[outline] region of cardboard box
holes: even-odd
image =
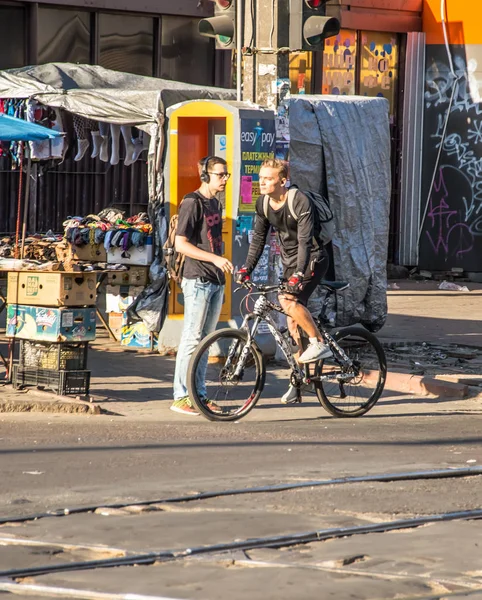
[[[125,324],[125,314],[124,317],[124,323],[121,330],[121,345],[132,348],[147,349],[151,349],[151,335],[143,322],[140,322],[130,325]],[[153,333],[152,349],[157,351],[158,345],[158,333]]]
[[[72,255],[73,260],[96,262],[107,262],[107,253],[105,247],[101,244],[85,244],[87,245],[79,246],[71,245]]]
[[[123,316],[124,316],[122,312],[110,312],[108,315],[108,323],[110,328],[118,341],[122,340],[121,339],[121,333],[123,321]]]
[[[73,273],[63,272],[47,272],[24,271],[20,272],[9,272],[8,280],[7,303],[38,306],[91,306],[96,304],[96,291],[97,275],[93,272],[78,272]]]
[[[109,313],[113,312],[115,313],[124,312],[141,292],[144,288],[143,286],[115,285],[106,285],[106,312]]]
[[[62,342],[81,342],[94,340],[96,335],[96,308],[51,308],[32,306],[9,304],[7,308],[6,336],[39,341]]]
[[[118,247],[110,248],[107,254],[107,263],[117,263],[121,264],[147,266],[151,264],[153,260],[153,237],[148,235],[144,246],[139,248],[135,247],[132,247],[125,251]]]
[[[108,273],[107,278],[107,283],[111,285],[124,285],[147,286],[149,282],[149,266],[131,266],[125,271],[113,271]]]

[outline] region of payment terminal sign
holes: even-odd
[[[239,212],[247,211],[254,212],[256,200],[259,195],[259,170],[264,160],[275,157],[275,144],[276,140],[275,121],[270,119],[241,119],[241,176]]]

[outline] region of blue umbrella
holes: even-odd
[[[0,114],[0,141],[39,141],[47,139],[53,139],[61,136],[64,134],[37,124],[3,114]]]

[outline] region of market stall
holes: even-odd
[[[164,206],[163,163],[165,148],[165,116],[167,107],[183,101],[201,99],[234,100],[234,91],[205,87],[111,71],[98,66],[54,63],[43,65],[0,71],[0,111],[36,122],[48,122],[52,134],[68,120],[73,121],[73,132],[61,144],[29,145],[31,160],[43,161],[64,160],[66,144],[75,144],[75,160],[80,160],[87,151],[114,165],[119,161],[119,138],[124,145],[124,168],[138,159],[143,150],[147,150],[149,200],[147,215],[109,214],[109,206],[96,215],[65,216],[64,232],[36,232],[28,237],[24,262],[11,267],[22,270],[28,255],[30,259],[29,270],[83,272],[79,279],[87,276],[86,271],[98,270],[107,284],[116,287],[108,292],[110,302],[133,300],[131,290],[136,283],[137,293],[150,282],[151,287],[166,279],[166,273],[162,266],[162,247],[167,231]],[[9,259],[18,257],[18,237],[0,246],[0,267]],[[129,339],[135,341],[136,336],[130,332]],[[19,169],[24,164],[20,156]]]
[[[62,136],[63,134],[49,129],[37,124],[27,122],[21,119],[2,114],[0,117],[0,142],[10,142],[21,143],[20,150],[21,156],[24,150],[23,142],[40,141],[54,139]],[[18,194],[17,221],[17,226],[15,236],[15,250],[14,254],[18,255],[19,249],[19,230],[22,208],[22,179],[20,178]],[[9,365],[1,353],[0,354],[1,359],[4,363],[8,374],[10,376],[13,357],[14,343],[12,339],[9,349]],[[0,291],[0,313],[5,307],[8,300]],[[25,219],[22,230],[21,258],[23,258],[23,253],[25,238]],[[31,157],[27,152],[27,181],[30,173]],[[25,206],[24,213],[24,220],[27,208]],[[28,188],[26,191],[26,197],[28,197]]]

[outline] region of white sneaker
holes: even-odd
[[[281,397],[281,403],[286,404],[290,404],[297,403],[298,401],[298,393],[297,388],[293,386],[290,384],[288,389],[286,393]]]
[[[298,402],[297,388],[290,384],[290,385],[287,391],[281,398],[281,403],[286,404],[293,404]],[[313,383],[309,384],[303,384],[301,388],[302,391],[306,391],[311,393],[315,393],[315,388]]]
[[[316,342],[310,342],[307,348],[303,353],[298,359],[299,363],[308,363],[315,362],[319,360],[327,358],[332,356],[332,352],[328,346],[322,342],[317,340]]]

